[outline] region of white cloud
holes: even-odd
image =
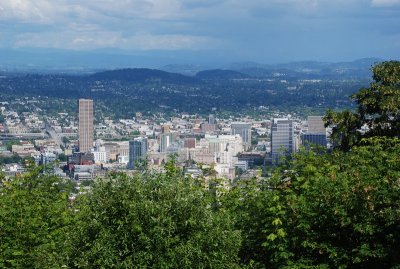
[[[120,32],[102,31],[92,31],[88,32],[84,31],[78,32],[66,31],[55,33],[51,32],[43,33],[30,33],[18,35],[15,47],[30,47],[57,48],[81,50],[89,50],[97,48],[117,48],[129,50],[169,50],[192,49],[192,50],[201,49],[213,48],[222,42],[205,36],[183,35],[154,35],[147,33],[141,33],[129,36],[123,36]]]
[[[383,6],[389,7],[391,6],[400,5],[400,0],[372,0],[372,6],[378,6],[376,7]]]
[[[90,20],[97,17],[111,17],[125,19],[125,20],[142,18],[154,20],[175,18],[180,16],[182,12],[180,0],[117,0],[115,1],[109,0],[17,0],[0,0],[0,20],[15,20],[24,22],[41,23],[56,23],[61,21],[77,19]]]
[[[75,49],[90,49],[107,47],[144,50],[151,49],[165,49],[169,50],[182,49],[192,49],[208,47],[211,43],[212,38],[194,34],[182,34],[179,29],[173,30],[175,26],[179,28],[179,18],[186,16],[181,5],[181,0],[119,0],[115,1],[109,0],[0,0],[0,20],[11,25],[22,22],[24,26],[19,28],[19,32],[13,33],[11,38],[15,47],[45,47]],[[41,28],[36,27],[42,25],[46,25],[45,33]]]
[[[42,0],[33,1],[19,0],[0,0],[0,20],[16,20],[24,22],[47,23],[51,22],[51,18],[50,14],[54,14],[55,9],[51,2]]]

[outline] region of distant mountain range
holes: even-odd
[[[163,69],[170,70],[172,69],[176,72],[155,69],[141,68],[131,68],[111,70],[98,72],[88,76],[89,80],[113,80],[124,81],[132,83],[139,83],[160,82],[174,84],[191,84],[209,80],[226,80],[249,79],[269,79],[273,78],[288,79],[361,79],[369,79],[371,75],[370,67],[377,62],[382,61],[379,59],[364,59],[356,61],[344,63],[299,62],[275,65],[266,65],[245,63],[243,64],[233,64],[226,67],[232,69],[214,69],[198,71],[194,68],[188,65],[183,65],[181,70],[177,64]]]
[[[109,75],[122,76],[134,67],[152,68],[153,72],[142,68],[135,69],[135,82],[159,79],[165,81],[173,81],[190,82],[194,79],[233,79],[256,78],[269,78],[274,77],[314,79],[339,79],[366,78],[371,76],[370,68],[376,63],[384,60],[377,58],[366,58],[348,62],[330,62],[304,61],[274,64],[265,64],[253,62],[240,62],[223,65],[213,64],[180,64],[181,60],[172,53],[166,56],[161,53],[154,52],[150,55],[145,53],[132,54],[122,51],[115,51],[99,50],[87,52],[75,51],[65,51],[53,49],[44,50],[40,49],[34,50],[10,50],[0,49],[0,73],[18,72],[31,73],[58,73],[81,74],[91,74],[102,71],[122,69],[121,74],[113,73],[99,73],[103,75]],[[177,62],[178,64],[161,65],[166,62]],[[198,54],[199,62],[203,54]],[[187,76],[180,78],[177,74]],[[161,73],[162,70],[170,74]]]
[[[193,67],[184,64],[181,69],[178,65],[173,65],[173,72],[189,75],[195,75],[192,73],[186,70],[197,71],[196,77],[210,79],[232,79],[252,77],[255,78],[278,77],[290,77],[294,78],[298,77],[309,78],[330,78],[334,79],[341,78],[347,79],[352,77],[357,78],[361,77],[363,78],[371,76],[371,67],[376,63],[384,61],[383,59],[375,58],[366,58],[348,62],[339,62],[335,63],[325,62],[310,61],[294,62],[270,65],[271,64],[263,64],[252,62],[234,63],[226,65],[219,69],[207,70],[199,70],[199,66]],[[170,66],[166,66],[159,68],[162,70],[171,71]]]

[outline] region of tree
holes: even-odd
[[[130,177],[123,174],[111,174],[107,180],[97,181],[93,184],[90,192],[78,199],[78,209],[76,228],[70,242],[71,259],[68,265],[72,268],[232,268],[238,267],[237,253],[240,245],[240,232],[234,229],[232,220],[226,210],[220,210],[216,211],[211,208],[211,195],[193,179],[184,177],[174,170],[163,174],[149,172]]]
[[[369,128],[366,136],[377,136],[400,137],[400,61],[391,61],[379,64],[373,67],[373,79],[374,79],[369,88],[364,88],[351,97],[358,103],[358,112],[363,123],[367,124]]]
[[[375,65],[372,69],[374,81],[371,83],[369,88],[363,88],[358,92],[352,95],[352,99],[357,103],[358,107],[355,113],[347,111],[337,113],[330,110],[326,113],[325,120],[326,126],[332,126],[332,132],[331,138],[337,148],[346,151],[351,149],[351,147],[359,143],[362,137],[382,136],[391,137],[400,137],[400,61],[390,61]],[[366,126],[367,130],[363,134],[359,131],[362,126]]]
[[[5,144],[8,151],[11,151],[12,150],[12,146],[15,145],[21,145],[21,142],[18,140],[11,140],[5,143]]]
[[[61,162],[65,162],[69,159],[68,158],[64,153],[60,153],[58,156],[58,158]]]
[[[400,153],[400,140],[387,138],[372,138],[363,140],[349,152],[336,151],[328,154],[322,154],[311,151],[303,151],[296,155],[288,166],[279,168],[265,186],[252,183],[237,187],[224,204],[235,214],[236,223],[242,232],[243,241],[240,256],[242,261],[249,264],[253,263],[266,268],[398,268],[400,264],[400,216],[399,193],[400,164],[398,160]]]
[[[360,141],[361,135],[360,130],[362,123],[359,115],[348,110],[338,113],[329,110],[324,118],[326,125],[332,127],[332,132],[330,136],[331,141],[333,142],[333,146],[343,151],[348,151]]]
[[[63,136],[62,139],[62,141],[65,147],[70,141],[69,138],[65,136]]]
[[[31,165],[29,172],[25,175],[17,177],[11,181],[7,181],[3,177],[0,184],[0,268],[58,268],[63,264],[64,258],[63,251],[67,237],[68,226],[71,224],[71,213],[69,209],[68,195],[71,186],[60,179],[56,177],[45,174],[40,167],[35,167]]]

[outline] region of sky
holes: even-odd
[[[17,50],[45,51],[50,49],[71,51],[83,55],[95,52],[100,52],[163,57],[183,63],[210,61],[232,62],[247,61],[270,63],[306,60],[329,61],[347,61],[367,57],[376,57],[386,59],[400,59],[400,0],[31,0],[0,0],[0,51]]]

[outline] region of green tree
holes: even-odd
[[[37,167],[31,167],[29,173],[9,181],[2,178],[0,185],[0,268],[56,268],[62,266],[64,259],[63,251],[66,238],[66,233],[71,222],[71,215],[69,209],[68,195],[70,186],[56,177],[45,174],[41,168]]]
[[[12,150],[12,146],[15,145],[21,145],[21,142],[18,140],[12,140],[5,143],[5,144],[8,151],[11,151]]]
[[[391,137],[400,137],[400,61],[390,61],[377,64],[372,68],[373,76],[373,81],[368,88],[363,88],[351,96],[358,106],[356,113],[348,111],[340,112],[339,113],[329,110],[325,117],[326,126],[330,126],[333,128],[331,137],[336,147],[345,151],[349,150],[360,141],[362,137],[382,136]],[[358,130],[364,125],[368,127],[365,133],[361,134]]]
[[[93,184],[90,192],[78,200],[78,211],[76,228],[70,242],[71,258],[69,265],[72,268],[233,268],[238,267],[237,253],[240,245],[240,232],[234,229],[232,220],[226,210],[214,211],[211,207],[211,198],[209,192],[200,186],[195,180],[183,177],[174,170],[161,174],[149,172],[132,177],[121,174],[111,174],[107,180],[97,181]]]
[[[70,141],[70,139],[68,137],[64,136],[62,137],[62,141],[65,147]]]
[[[336,151],[331,154],[322,155],[311,151],[304,151],[296,155],[290,165],[275,172],[273,177],[264,188],[258,184],[237,188],[238,198],[229,200],[228,208],[233,208],[236,213],[237,222],[243,233],[243,244],[240,253],[242,260],[247,263],[254,262],[267,268],[397,268],[400,264],[400,206],[398,202],[400,195],[399,189],[400,167],[399,159],[400,151],[400,140],[385,138],[370,138],[361,142],[349,152]]]
[[[329,110],[324,118],[326,125],[332,127],[332,132],[330,136],[331,141],[333,142],[333,146],[344,151],[348,151],[360,141],[362,135],[359,130],[361,128],[362,124],[360,117],[358,114],[347,110],[339,113]]]
[[[367,136],[377,136],[399,137],[400,133],[400,61],[389,61],[377,65],[373,67],[373,79],[374,79],[369,88],[364,88],[351,97],[358,103],[358,112],[363,123],[367,124],[369,128]]]
[[[19,163],[23,160],[22,159],[18,154],[13,154],[10,156],[0,156],[0,164],[6,164],[15,163]]]
[[[68,159],[68,157],[63,153],[62,153],[58,155],[58,159],[62,162],[66,162]]]

